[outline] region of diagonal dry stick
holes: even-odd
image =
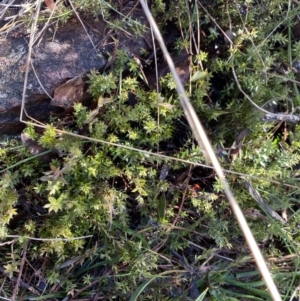
[[[265,281],[273,300],[276,301],[282,301],[281,297],[268,269],[260,250],[248,225],[246,220],[231,190],[225,177],[220,164],[214,152],[206,134],[191,103],[186,94],[183,86],[175,69],[174,64],[165,45],[161,34],[155,21],[144,0],[139,0],[144,10],[146,16],[153,29],[156,38],[163,52],[175,82],[177,91],[180,98],[180,102],[195,137],[199,144],[205,152],[205,155],[212,164],[224,188],[224,191],[229,201],[233,211],[243,233],[256,262],[261,274]]]

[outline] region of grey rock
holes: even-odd
[[[128,33],[127,29],[114,33],[107,27],[107,23],[100,18],[95,20],[89,16],[80,16],[86,31],[76,17],[71,18],[67,23],[57,27],[57,22],[53,23],[41,33],[43,27],[37,28],[36,35],[40,35],[33,47],[30,70],[28,74],[28,81],[25,100],[25,108],[29,116],[40,121],[47,121],[51,113],[62,113],[72,109],[72,103],[79,101],[83,102],[89,99],[87,91],[87,75],[91,69],[106,70],[113,69],[114,59],[108,62],[105,56],[115,57],[116,49],[121,47],[132,57],[140,57],[144,51],[152,51],[151,33],[145,16],[141,7],[134,5],[133,7],[125,6],[123,14],[127,16],[126,23],[130,20],[138,21],[146,27],[139,37]],[[21,104],[28,51],[29,36],[27,28],[17,27],[6,35],[0,33],[0,134],[14,135],[20,133],[25,125],[19,122]],[[0,20],[0,28],[5,25],[5,21]]]
[[[86,74],[92,69],[102,69],[105,65],[107,61],[100,51],[98,47],[94,47],[84,29],[77,19],[71,19],[67,23],[60,27],[56,28],[49,26],[42,34],[40,39],[35,43],[32,53],[32,64],[28,76],[28,81],[25,101],[26,109],[30,116],[41,121],[47,120],[50,114],[59,110],[50,104],[56,88],[70,79]],[[20,132],[24,126],[18,121],[20,112],[22,96],[28,51],[29,36],[24,29],[22,30],[18,29],[17,32],[11,32],[6,36],[0,36],[0,135],[5,134],[15,134]],[[95,46],[99,45],[103,38],[103,33],[105,26],[104,21],[95,21],[91,19],[86,20],[82,18],[83,21],[89,29],[89,35]]]

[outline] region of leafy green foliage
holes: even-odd
[[[92,69],[89,75],[89,90],[94,102],[90,108],[80,103],[74,104],[73,126],[57,129],[64,117],[56,118],[42,132],[31,126],[26,128],[26,132],[45,149],[52,150],[52,157],[45,161],[34,158],[20,141],[14,141],[0,148],[1,171],[0,184],[0,237],[4,239],[16,234],[21,235],[20,244],[5,250],[10,256],[1,255],[5,272],[11,278],[18,274],[22,242],[29,236],[47,240],[37,242],[30,240],[30,247],[27,251],[28,271],[41,271],[40,279],[51,297],[63,298],[67,295],[91,298],[101,289],[101,298],[124,300],[140,298],[144,300],[188,300],[195,285],[200,293],[208,288],[207,299],[212,300],[270,300],[259,277],[223,192],[223,188],[211,169],[187,164],[179,160],[188,160],[196,164],[205,164],[203,153],[194,140],[186,121],[170,74],[160,77],[160,92],[149,89],[144,84],[144,76],[139,61],[124,48],[116,49],[113,68],[105,73]],[[191,69],[187,90],[198,114],[209,133],[210,138],[227,173],[227,177],[248,220],[255,236],[261,245],[266,257],[290,258],[300,251],[298,165],[300,160],[299,125],[287,129],[290,140],[272,124],[262,122],[263,113],[255,108],[249,99],[259,106],[275,112],[291,111],[292,105],[297,106],[298,92],[293,83],[297,75],[291,67],[294,60],[299,59],[299,42],[293,41],[287,33],[298,8],[292,5],[290,12],[277,0],[239,4],[234,2],[216,1],[201,7],[196,2],[176,1],[169,3],[160,0],[151,2],[151,7],[162,29],[167,22],[177,27],[178,35],[171,48],[176,54],[189,46]],[[146,26],[122,13],[114,1],[73,1],[74,7],[80,12],[93,12],[94,17],[104,16],[113,32],[121,31],[134,36],[143,34]],[[290,296],[299,279],[299,261],[296,257],[284,266],[271,260],[269,264],[275,275],[282,295]],[[282,224],[268,215],[248,192],[239,174],[254,176],[251,182],[268,206],[279,213],[287,213],[288,223]],[[62,22],[66,21],[72,10],[61,3],[53,16]],[[222,32],[228,29],[228,23],[235,34],[232,44],[227,43]],[[169,160],[151,155],[142,151],[168,155],[178,160]],[[237,139],[246,128],[248,134]],[[168,171],[168,175],[163,175],[164,166]],[[79,139],[77,134],[83,135],[87,139]],[[279,24],[287,30],[279,31]],[[52,292],[52,285],[60,292]],[[111,18],[115,13],[122,18]],[[259,212],[260,216],[248,213]]]
[[[8,171],[8,172],[4,174],[0,182],[1,189],[0,196],[0,203],[1,207],[0,212],[0,225],[3,226],[7,224],[8,224],[9,220],[16,214],[16,210],[14,207],[16,204],[18,200],[18,196],[15,190],[14,189],[14,185],[16,184],[15,180],[17,175],[12,173]]]

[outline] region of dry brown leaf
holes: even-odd
[[[260,195],[259,193],[246,178],[247,177],[242,177],[242,178],[244,181],[244,183],[250,194],[260,207],[272,217],[277,220],[283,223],[287,222],[274,210],[270,207]]]
[[[24,146],[29,150],[32,155],[36,155],[41,154],[41,153],[46,151],[46,149],[42,147],[39,143],[30,137],[27,133],[23,132],[21,135],[21,139]],[[53,156],[53,154],[45,154],[38,157],[36,158],[42,162],[49,162],[52,160]]]
[[[36,141],[30,137],[27,133],[23,132],[21,135],[21,139],[24,146],[29,150],[31,154],[36,155],[40,153],[45,151],[45,149]]]
[[[184,52],[174,57],[172,57],[176,70],[177,73],[183,85],[184,85],[188,82],[190,75],[190,62],[189,60],[190,54],[184,53]],[[153,70],[148,71],[150,70],[144,72],[148,85],[151,89],[156,89],[156,72]],[[158,65],[158,78],[160,78],[164,76],[170,71],[168,65],[168,64],[165,60],[164,62]],[[159,89],[160,91],[160,86]]]
[[[72,107],[75,102],[82,102],[82,101],[84,97],[84,86],[85,84],[82,78],[82,76],[78,76],[74,78],[69,80],[65,83],[58,87],[54,92],[54,97],[51,102],[51,105],[56,106],[62,107],[66,109],[68,109]]]
[[[49,9],[53,10],[57,9],[57,7],[54,1],[52,0],[44,0],[44,1],[46,5]]]

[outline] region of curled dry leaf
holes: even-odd
[[[22,142],[26,149],[28,149],[31,154],[33,155],[37,155],[47,151],[47,150],[40,145],[39,144],[38,142],[31,138],[28,134],[24,132],[24,133],[21,134],[21,138]],[[49,154],[44,154],[38,157],[38,161],[39,160],[42,162],[49,162],[52,160],[53,156],[53,154],[51,154],[47,153]]]
[[[51,105],[56,106],[62,107],[66,109],[69,109],[74,106],[72,105],[76,102],[82,102],[84,98],[84,87],[85,83],[81,76],[78,76],[74,78],[69,80],[54,90],[54,97],[52,101],[51,100]]]
[[[183,52],[182,53],[174,57],[172,57],[176,70],[177,73],[183,85],[184,85],[188,82],[190,75],[190,63],[189,59],[191,55]],[[144,72],[148,86],[152,89],[156,89],[156,72],[153,70],[148,70]],[[160,78],[164,76],[169,72],[170,72],[168,65],[168,64],[165,60],[164,62],[158,65],[158,78]],[[159,90],[161,89],[159,86]]]
[[[57,9],[57,7],[54,1],[52,0],[44,0],[44,1],[46,5],[49,9],[53,10]]]
[[[90,124],[96,117],[98,113],[100,108],[105,104],[112,102],[112,99],[110,98],[105,98],[99,97],[98,100],[97,108],[91,111],[88,116],[86,120],[85,119],[84,124]]]
[[[245,129],[239,133],[238,137],[236,139],[236,144],[238,145],[242,142],[245,137],[251,133],[249,129],[247,128]]]
[[[165,180],[169,172],[169,166],[166,164],[165,163],[162,167],[160,174],[160,180]]]
[[[46,150],[42,147],[42,146],[38,144],[38,142],[33,139],[26,133],[22,133],[21,135],[21,139],[24,146],[29,150],[31,154],[36,155]]]
[[[260,207],[272,217],[277,220],[283,223],[287,222],[274,210],[270,207],[260,195],[259,193],[245,177],[241,177],[244,181],[244,183],[250,194]]]
[[[249,208],[243,211],[243,212],[245,216],[253,219],[262,219],[268,221],[268,220],[264,215],[260,213],[260,211],[254,208]]]

